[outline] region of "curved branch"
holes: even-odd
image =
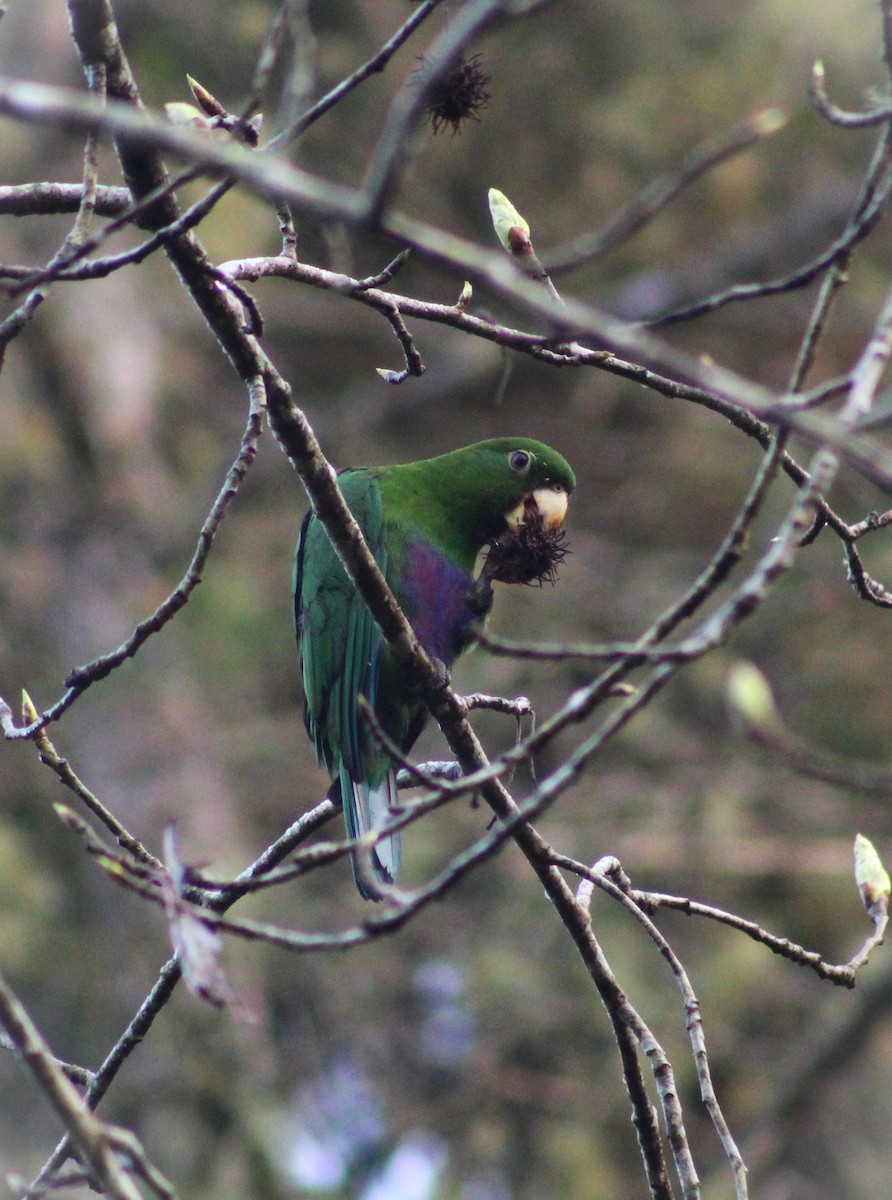
[[[809,83],[809,94],[816,111],[831,123],[840,127],[851,129],[868,127],[885,123],[892,119],[892,104],[881,105],[864,112],[852,112],[842,109],[831,102],[826,90],[826,77],[823,63],[819,61],[814,64]]]

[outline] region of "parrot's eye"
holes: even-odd
[[[526,473],[528,471],[532,461],[532,455],[526,451],[522,450],[515,450],[509,454],[509,464],[512,470],[520,474]]]

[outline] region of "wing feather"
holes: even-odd
[[[329,795],[340,795],[348,836],[355,838],[385,826],[396,798],[395,778],[389,760],[365,732],[356,698],[362,694],[375,709],[379,695],[382,637],[380,630],[353,586],[322,524],[310,513],[302,525],[295,561],[294,591],[295,623],[305,699],[305,721],[319,760],[335,779]],[[340,487],[382,572],[388,572],[388,551],[380,492],[376,478],[366,470],[344,472],[339,478]],[[367,859],[374,875],[386,885],[392,882],[400,863],[400,835],[395,833],[380,840]],[[354,859],[354,876],[362,896],[379,900],[380,894],[370,892]]]
[[[334,775],[343,764],[352,780],[362,779],[368,771],[369,749],[355,698],[361,693],[374,705],[377,694],[381,644],[381,633],[353,586],[322,524],[310,513],[303,523],[295,563],[295,620],[305,699],[305,720],[318,757]],[[380,568],[387,572],[387,553],[380,490],[372,473],[356,469],[339,475],[339,484]]]

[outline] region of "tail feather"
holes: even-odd
[[[397,791],[395,773],[391,771],[379,785],[353,781],[343,770],[339,782],[347,834],[351,838],[357,838],[385,827],[397,802]],[[386,885],[392,884],[400,868],[401,856],[401,839],[398,831],[380,839],[366,858],[374,877]],[[380,896],[372,894],[364,882],[354,854],[352,861],[354,878],[360,894],[366,899],[379,900]]]

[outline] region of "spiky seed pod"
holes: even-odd
[[[545,528],[541,518],[529,517],[516,531],[503,534],[492,543],[489,549],[482,573],[489,579],[501,582],[527,585],[549,583],[554,584],[557,576],[557,568],[569,552],[566,544],[566,531],[561,527],[549,530]]]
[[[487,105],[490,98],[488,87],[491,81],[480,65],[482,55],[476,54],[470,58],[462,60],[436,84],[427,102],[427,111],[434,135],[444,126],[451,126],[453,135],[459,132],[462,122],[468,119],[479,120],[478,111]]]

